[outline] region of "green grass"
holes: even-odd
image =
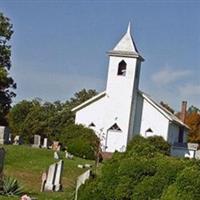
[[[94,165],[94,161],[91,161],[75,157],[73,160],[68,160],[64,158],[64,154],[62,151],[60,154],[64,161],[64,169],[62,178],[63,190],[62,192],[40,192],[41,182],[41,177],[43,172],[48,169],[48,166],[53,163],[56,162],[53,157],[53,150],[39,149],[33,148],[26,146],[20,146],[6,145],[4,147],[6,151],[6,155],[4,169],[4,175],[14,177],[24,186],[24,192],[28,194],[33,197],[37,198],[39,200],[69,200],[73,199],[74,190],[77,177],[87,169],[81,169],[76,166],[79,164],[83,164],[88,163]],[[20,197],[6,197],[0,196],[0,200],[18,200]]]

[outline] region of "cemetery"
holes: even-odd
[[[71,2],[60,2],[59,6],[41,0],[35,8],[34,1],[28,1],[28,8],[26,3],[7,5],[9,9],[0,10],[0,200],[200,200],[200,110],[195,105],[199,106],[198,98],[200,86],[190,81],[198,79],[194,74],[199,74],[197,69],[200,63],[194,62],[199,55],[192,54],[200,49],[194,48],[197,43],[192,25],[196,27],[195,16],[188,12],[189,6],[184,7],[184,12],[176,12],[181,8],[180,4],[175,10],[175,15],[168,14],[168,8],[166,17],[169,21],[161,20],[161,6],[151,11],[156,11],[154,20],[145,7],[141,7],[145,12],[135,12],[136,4],[130,6],[118,4],[102,7],[96,2],[97,9],[93,9],[91,2],[86,6],[87,10],[78,4],[72,6]],[[128,24],[127,28],[118,40],[114,32],[120,32],[119,27],[127,20],[129,14],[133,14]],[[108,58],[108,67],[102,67],[105,63],[97,54],[108,47],[111,49],[107,52]],[[138,22],[134,37],[131,23],[132,18],[145,21]],[[135,37],[141,44],[141,50],[136,46]],[[105,81],[107,69],[107,80],[103,91],[101,86]],[[7,11],[12,13],[12,21],[7,15]],[[182,102],[181,109],[177,107],[178,102]],[[146,58],[148,62],[144,63],[143,51]],[[185,30],[179,27],[184,22]],[[16,31],[15,37],[11,41],[12,35]],[[96,89],[85,89],[89,86]],[[65,15],[60,15],[64,9]],[[116,16],[113,11],[117,8]],[[170,42],[166,39],[175,39]],[[108,40],[107,33],[111,35]],[[180,22],[175,21],[180,17]],[[188,26],[191,32],[187,32]],[[77,89],[73,96],[69,97]],[[12,47],[15,51],[13,55]]]
[[[88,170],[88,168],[78,168],[77,165],[89,165],[94,166],[94,161],[87,160],[76,157],[72,159],[65,159],[65,152],[59,152],[61,160],[54,160],[54,151],[50,149],[34,148],[30,146],[22,145],[18,146],[14,145],[4,145],[3,147],[5,150],[4,170],[4,174],[11,177],[16,178],[23,187],[23,194],[27,194],[29,196],[33,199],[43,200],[72,199],[75,197],[75,191],[77,179],[81,174]],[[44,188],[41,193],[42,182],[43,182],[42,178],[44,178],[43,173],[50,170],[53,173],[55,173],[55,166],[57,171],[60,171],[55,178],[53,183],[52,180],[53,176],[46,176],[46,183],[43,188]],[[19,200],[19,196],[16,197],[0,196],[0,200]]]

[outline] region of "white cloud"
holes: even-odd
[[[191,71],[189,70],[177,70],[170,68],[164,68],[159,71],[153,74],[151,78],[154,83],[161,85],[165,85],[170,83],[175,82],[179,80],[189,76],[190,74],[191,76]]]
[[[190,84],[186,84],[184,85],[179,87],[180,94],[184,96],[199,96],[200,94],[200,84],[198,85],[199,84],[194,84],[188,83]]]

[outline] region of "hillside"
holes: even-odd
[[[5,175],[15,177],[24,187],[25,193],[27,193],[31,196],[41,200],[56,200],[65,199],[69,200],[72,199],[75,187],[76,179],[79,175],[85,171],[85,169],[80,169],[76,166],[79,164],[83,164],[87,163],[94,164],[94,162],[75,157],[73,160],[68,160],[64,158],[64,154],[65,153],[61,152],[61,156],[64,161],[64,169],[62,183],[63,181],[63,192],[46,192],[40,193],[41,181],[41,176],[43,172],[47,169],[49,165],[55,162],[53,155],[53,150],[39,149],[33,148],[26,146],[14,146],[8,145],[4,147],[6,151],[6,156],[5,160],[4,171]],[[20,198],[16,197],[6,197],[0,196],[0,199],[4,200],[16,200]]]

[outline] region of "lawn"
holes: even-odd
[[[39,200],[69,200],[73,199],[75,186],[77,177],[87,169],[81,169],[76,166],[79,164],[83,164],[88,163],[94,165],[94,161],[91,161],[75,157],[73,160],[67,160],[64,156],[64,152],[60,153],[61,157],[64,161],[64,168],[62,181],[63,187],[63,192],[40,192],[41,182],[41,176],[44,171],[48,169],[48,166],[56,161],[53,157],[53,150],[41,149],[34,148],[27,146],[20,146],[6,145],[4,147],[6,151],[6,155],[4,169],[4,175],[15,177],[22,184],[24,188],[24,192],[29,194],[29,195],[38,199]],[[0,200],[19,200],[19,197],[6,197],[0,196]]]

